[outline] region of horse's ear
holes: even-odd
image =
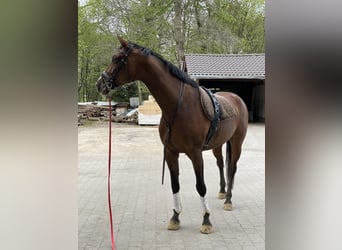
[[[123,48],[127,48],[128,46],[128,42],[125,40],[119,35],[117,35],[117,37],[119,41]]]

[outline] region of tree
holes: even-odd
[[[230,27],[231,32],[238,38],[238,52],[249,53],[260,53],[264,52],[264,38],[265,34],[264,27],[264,11],[265,5],[264,0],[228,0],[230,1],[222,0],[215,0],[215,19],[216,23],[220,26],[226,26]]]
[[[185,53],[210,53],[214,54],[241,53],[264,53],[264,13],[265,5],[264,0],[89,0],[85,6],[79,6],[79,41],[78,46],[79,52],[78,56],[79,68],[79,100],[101,100],[101,96],[97,92],[94,84],[100,73],[109,65],[111,56],[115,53],[115,48],[119,46],[115,35],[119,34],[136,43],[148,47],[176,65],[181,66]],[[138,87],[136,83],[126,89],[119,89],[115,91],[115,96],[120,100],[127,99],[129,95],[138,96]],[[142,84],[143,95],[147,96],[149,90]]]
[[[185,29],[183,19],[184,21],[183,12],[183,1],[181,0],[174,0],[174,16],[173,20],[174,24],[174,38],[176,45],[176,54],[175,56],[177,60],[179,67],[181,67],[185,52]]]
[[[114,52],[116,37],[111,33],[105,30],[102,24],[102,20],[98,16],[97,9],[98,11],[99,6],[96,1],[89,1],[87,5],[83,6],[79,6],[78,23],[78,57],[79,85],[78,89],[79,91],[79,101],[85,101],[104,100],[104,97],[97,92],[95,85],[95,83],[99,76],[100,72],[104,70],[108,66],[109,60]],[[124,91],[121,95],[118,95],[118,101],[128,101],[129,98],[123,98],[128,94]],[[129,89],[133,89],[132,85]],[[129,95],[132,91],[128,91]]]
[[[99,96],[95,88],[96,74],[98,78],[98,74],[100,65],[97,57],[99,53],[96,48],[99,42],[99,34],[97,31],[97,27],[96,23],[90,22],[89,19],[89,10],[88,6],[79,6],[78,12],[78,62],[79,84],[78,82],[79,100],[84,101],[96,100]]]

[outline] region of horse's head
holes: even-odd
[[[129,43],[118,35],[118,39],[121,45],[118,49],[118,53],[112,57],[112,61],[105,71],[102,72],[99,78],[96,83],[97,90],[104,95],[107,95],[110,91],[110,90],[135,80],[131,77],[134,76],[135,68],[133,64],[131,63],[133,55],[130,56],[134,50],[133,45]]]

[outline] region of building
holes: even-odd
[[[220,54],[186,54],[183,65],[183,70],[200,85],[210,89],[214,92],[221,91],[228,91],[236,93],[243,99],[247,106],[249,111],[249,121],[265,121],[265,54],[230,54],[226,55]]]

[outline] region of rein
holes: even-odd
[[[115,250],[114,230],[113,224],[112,213],[111,201],[110,188],[110,184],[111,166],[111,137],[112,139],[111,132],[111,126],[112,120],[111,122],[112,116],[111,102],[111,98],[112,97],[108,96],[109,108],[109,116],[110,114],[109,123],[109,145],[108,170],[108,202],[110,222],[111,236],[111,244],[112,250]]]
[[[165,165],[166,157],[165,159],[166,151],[166,144],[168,141],[171,145],[170,136],[171,138],[171,129],[173,124],[175,120],[179,109],[183,101],[184,91],[184,84],[181,80],[181,84],[179,92],[179,96],[176,109],[170,122],[167,121],[163,115],[162,117],[166,124],[167,131],[166,136],[164,142],[163,158],[162,175],[162,186],[164,183],[164,179]]]

